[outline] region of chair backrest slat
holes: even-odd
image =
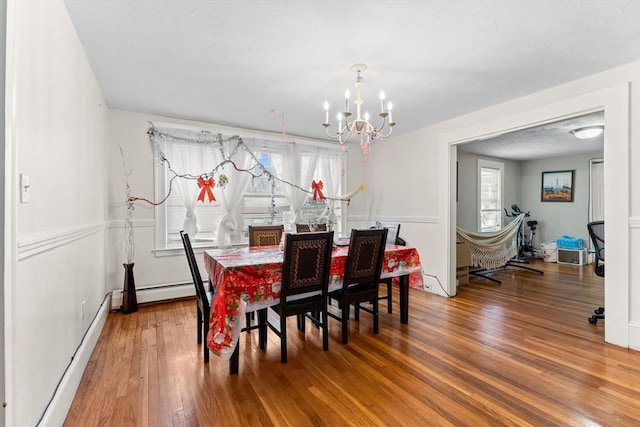
[[[202,279],[192,247],[190,241],[188,234],[181,230],[180,233],[187,258],[189,265],[196,292],[197,297],[204,306],[208,306],[208,301]]]
[[[287,296],[316,291],[322,291],[325,299],[328,287],[333,241],[333,231],[327,232],[287,234],[285,238],[284,253],[281,288],[281,300],[286,302]]]
[[[250,226],[248,227],[249,241],[249,246],[255,247],[256,246],[276,246],[280,244],[281,239],[284,229],[284,225]]]
[[[387,237],[387,228],[381,228],[379,229],[352,230],[350,239],[349,250],[345,267],[345,272],[343,288],[346,290],[347,287],[354,284],[378,286],[381,271]]]
[[[299,233],[313,232],[320,231],[327,231],[327,225],[325,224],[319,224],[313,225],[314,230],[310,229],[313,227],[309,224],[302,224],[296,223],[296,232]]]

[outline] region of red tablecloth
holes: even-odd
[[[283,257],[283,252],[276,246],[270,247],[249,247],[209,250],[205,252],[205,266],[214,288],[214,295],[211,309],[210,328],[207,338],[207,345],[216,354],[227,360],[233,353],[240,331],[244,327],[245,313],[274,305],[279,303]],[[386,245],[381,278],[410,275],[410,286],[422,288],[421,267],[419,256],[415,248],[395,245]],[[341,288],[349,246],[333,246],[329,291]]]

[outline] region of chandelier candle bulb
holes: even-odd
[[[342,114],[339,113],[337,117],[338,119],[339,124],[338,128],[338,132],[341,132],[342,128]]]
[[[384,92],[381,91],[379,96],[381,104],[381,113],[384,113],[384,104],[385,96]]]
[[[389,122],[390,124],[393,123],[392,116],[392,111],[393,105],[390,101],[387,106],[388,110],[389,118]]]
[[[329,124],[329,104],[326,100],[324,103],[325,117],[325,124]]]
[[[347,89],[345,92],[345,112],[349,112],[349,107],[350,91]]]

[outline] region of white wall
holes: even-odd
[[[3,101],[6,109],[7,198],[5,211],[8,223],[5,244],[9,277],[5,285],[5,294],[9,299],[6,306],[5,352],[7,405],[4,415],[7,425],[33,426],[38,423],[106,295],[105,273],[107,176],[106,147],[108,128],[108,113],[99,87],[62,2],[56,1],[14,1],[7,4],[7,50],[6,97]],[[21,173],[30,175],[30,203],[19,203],[18,178]]]
[[[535,244],[538,248],[540,242],[555,240],[564,235],[581,238],[585,241],[585,246],[588,246],[588,232],[586,226],[588,219],[589,187],[589,159],[600,158],[604,155],[600,152],[522,162],[521,208],[532,211],[531,219],[535,219],[539,221]],[[541,202],[541,173],[547,171],[557,171],[560,170],[575,170],[574,181],[574,202]]]
[[[538,224],[533,243],[534,247],[540,247],[540,243],[550,241],[566,235],[584,239],[588,246],[588,233],[586,227],[588,221],[589,167],[588,161],[593,158],[599,158],[603,156],[602,152],[518,162],[481,156],[458,151],[457,155],[458,167],[458,184],[459,196],[457,204],[457,225],[465,229],[475,231],[477,222],[477,159],[482,158],[505,163],[505,199],[503,205],[510,212],[511,204],[518,204],[523,211],[531,213],[530,220],[537,220]],[[567,203],[541,202],[541,175],[543,171],[553,171],[555,170],[575,170],[574,202]],[[507,222],[513,218],[502,218]]]
[[[605,172],[607,237],[609,241],[605,299],[608,316],[605,325],[605,340],[615,344],[640,349],[640,119],[637,112],[640,107],[640,61],[572,82],[387,140],[382,155],[363,166],[350,156],[350,185],[361,180],[381,193],[392,194],[391,200],[377,206],[370,216],[406,219],[403,229],[411,228],[411,241],[419,250],[427,272],[438,276],[450,294],[455,292],[453,253],[456,217],[455,194],[455,145],[490,135],[537,125],[576,115],[605,109]],[[444,295],[437,287],[433,290]],[[383,167],[388,172],[380,173]]]

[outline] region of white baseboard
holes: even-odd
[[[38,424],[39,427],[52,426],[59,426],[63,425],[78,388],[86,367],[99,338],[111,308],[110,303],[110,295],[107,295],[88,329],[58,385],[51,400]]]
[[[630,322],[629,327],[629,348],[640,351],[640,323]]]
[[[155,302],[193,296],[195,295],[195,288],[193,283],[178,283],[176,284],[169,284],[160,286],[143,288],[136,289],[136,298],[138,304],[143,303]],[[112,308],[120,308],[122,304],[122,290],[116,290],[112,292]]]

